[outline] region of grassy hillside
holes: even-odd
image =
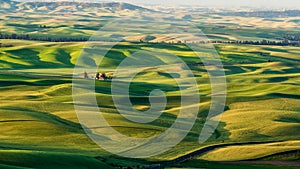
[[[96,159],[86,156],[78,155],[63,153],[55,153],[39,151],[25,150],[0,150],[0,163],[1,163],[0,167],[3,168],[40,168],[50,169],[57,168],[69,168],[84,169],[91,168],[89,169],[98,168],[106,168],[108,169],[113,168],[108,165]]]
[[[3,168],[24,167],[39,167],[46,163],[48,168],[67,167],[85,168],[92,166],[104,167],[108,164],[134,165],[163,160],[169,160],[210,145],[223,144],[234,144],[213,150],[198,156],[200,160],[218,161],[245,160],[259,158],[286,151],[299,150],[300,146],[299,88],[300,76],[299,57],[300,53],[297,47],[256,46],[234,45],[226,45],[220,44],[216,46],[223,62],[227,77],[228,89],[226,108],[219,126],[212,137],[205,143],[201,145],[197,143],[200,132],[210,105],[210,86],[208,76],[203,66],[199,65],[189,65],[198,79],[201,101],[198,105],[200,109],[198,118],[192,130],[182,142],[171,150],[161,155],[142,161],[116,157],[101,149],[86,136],[78,122],[72,102],[72,75],[74,65],[84,44],[79,42],[65,43],[40,42],[7,40],[1,40],[0,43],[14,45],[0,48],[0,120],[0,127],[2,131],[0,135],[0,162]],[[108,121],[117,131],[132,137],[147,137],[157,135],[164,131],[174,122],[180,106],[178,89],[177,85],[169,75],[154,69],[149,69],[137,76],[131,87],[133,97],[132,101],[136,108],[142,110],[148,108],[147,90],[158,88],[165,90],[168,97],[167,111],[158,119],[151,123],[142,125],[125,120],[115,109],[110,93],[110,82],[96,82],[96,88],[98,103]],[[140,43],[136,44],[124,42],[116,46],[107,55],[100,67],[100,71],[111,72],[119,62],[130,54],[141,49],[146,49],[150,51],[158,50],[163,47],[182,58],[187,64],[200,62],[198,58],[183,46],[174,44],[166,46]],[[246,144],[252,141],[272,141],[275,143],[251,144]],[[195,167],[198,163],[194,162],[185,165],[189,167]],[[105,158],[105,162],[97,160],[93,157]],[[91,55],[91,61],[97,63],[97,59]],[[244,143],[247,145],[233,145],[236,143]],[[91,77],[96,72],[88,72]]]

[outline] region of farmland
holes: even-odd
[[[134,31],[145,35],[131,37],[117,43],[106,41],[82,41],[56,42],[25,39],[0,39],[0,48],[0,168],[92,168],[145,167],[169,164],[165,167],[188,168],[279,168],[292,168],[299,165],[300,135],[300,86],[300,52],[298,46],[258,45],[221,43],[213,43],[214,47],[222,62],[226,76],[227,91],[225,108],[217,128],[207,141],[199,144],[199,134],[204,125],[212,100],[212,88],[209,74],[199,57],[185,44],[176,42],[164,33],[158,33],[162,30],[176,31],[176,26],[185,28],[182,23],[175,21],[164,23],[170,20],[170,12],[158,22],[160,30],[149,34],[151,27],[134,27]],[[146,138],[156,136],[164,132],[174,123],[181,107],[180,96],[192,92],[188,87],[181,91],[174,77],[179,76],[182,83],[189,83],[191,76],[180,77],[179,72],[187,71],[182,66],[175,67],[174,74],[167,73],[154,66],[146,68],[136,76],[130,86],[130,99],[135,109],[145,111],[151,106],[148,98],[151,91],[157,89],[164,91],[167,98],[166,108],[158,119],[146,124],[135,123],[123,117],[115,107],[111,92],[112,80],[98,81],[83,78],[83,71],[74,75],[74,66],[79,65],[85,68],[96,65],[99,72],[105,72],[114,79],[116,67],[126,58],[130,58],[138,64],[144,60],[150,62],[161,59],[169,64],[173,61],[160,54],[163,50],[178,57],[188,65],[197,81],[198,95],[201,101],[195,105],[199,110],[195,123],[189,133],[179,144],[162,154],[142,159],[124,158],[110,153],[100,147],[88,137],[80,124],[74,108],[74,97],[82,95],[71,91],[75,81],[87,85],[95,85],[95,97],[104,117],[113,128],[124,135],[134,138]],[[11,3],[9,8],[1,8],[1,33],[10,34],[27,34],[34,37],[90,37],[100,28],[115,18],[138,15],[138,21],[143,24],[150,21],[146,14],[152,13],[152,19],[161,14],[154,9],[150,10],[133,6],[118,6],[118,8],[99,7],[96,12],[91,13],[87,10],[72,12],[60,11],[59,6],[49,10],[54,11],[39,18],[36,14],[44,10],[42,7],[38,10],[28,5],[25,11],[20,10],[15,13],[8,13],[7,10],[16,10]],[[200,16],[191,10],[190,20],[212,40],[269,40],[282,41],[284,34],[297,34],[299,28],[296,16],[274,20],[258,17],[254,18],[241,16],[233,17],[216,13],[212,16],[202,11]],[[117,38],[126,32],[111,26],[101,35],[104,40]],[[136,59],[133,55],[140,50],[152,53],[152,60],[148,57]],[[104,57],[93,53],[92,45],[100,45],[99,51],[109,50]],[[178,164],[175,160],[194,154],[192,158]],[[86,68],[88,76],[94,78],[96,72]],[[83,53],[88,57],[88,62],[79,59]],[[134,70],[129,67],[124,72],[129,74]],[[25,13],[24,17],[17,17],[18,13]],[[287,162],[279,164],[273,161]],[[119,13],[110,12],[116,9]],[[203,16],[209,18],[205,22]],[[224,20],[231,24],[223,24]],[[154,147],[148,147],[150,152]],[[178,15],[182,19],[185,15]],[[196,39],[192,36],[187,39]],[[83,102],[84,106],[89,102]]]

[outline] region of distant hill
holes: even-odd
[[[283,11],[262,11],[244,12],[231,12],[219,13],[219,14],[227,16],[233,16],[250,17],[256,17],[265,18],[282,17],[299,17],[300,15],[300,10],[285,10]]]
[[[0,3],[0,10],[15,10],[16,9],[18,4],[19,4],[19,2],[8,0],[1,0]]]
[[[114,11],[127,10],[129,10],[152,11],[149,9],[138,6],[126,3],[118,2],[87,2],[65,1],[60,1],[38,2],[32,1],[24,2],[9,0],[1,0],[0,3],[0,11],[12,12],[16,11],[41,12],[57,12],[74,11],[79,12],[84,11],[95,10],[104,9]]]

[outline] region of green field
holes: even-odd
[[[2,0],[0,4],[0,126],[0,168],[15,169],[44,168],[89,168],[93,169],[104,168],[175,168],[236,169],[294,169],[300,167],[300,60],[299,39],[296,46],[289,42],[286,46],[272,45],[253,45],[238,43],[230,43],[226,41],[283,41],[286,34],[294,38],[299,37],[299,10],[294,10],[290,17],[285,16],[289,12],[281,11],[281,16],[260,17],[250,11],[251,17],[235,13],[242,9],[233,9],[223,13],[219,9],[191,8],[163,8],[155,6],[148,9],[124,3],[109,3],[97,4],[64,2],[35,4],[13,2],[9,0]],[[192,72],[197,82],[198,92],[201,101],[190,106],[200,108],[197,117],[191,130],[179,144],[160,155],[139,159],[127,158],[112,154],[99,146],[88,137],[80,123],[74,107],[74,97],[86,98],[89,94],[72,92],[73,81],[83,85],[81,89],[85,92],[90,86],[95,85],[95,97],[103,115],[111,127],[124,135],[134,138],[147,138],[157,136],[167,130],[175,121],[180,111],[189,108],[180,105],[181,95],[195,94],[195,90],[188,85],[192,78],[183,64],[178,64],[164,52],[180,58]],[[152,90],[159,89],[164,90],[167,100],[166,108],[158,119],[146,124],[136,123],[123,117],[117,110],[112,97],[112,80],[96,81],[91,79],[95,77],[96,72],[93,67],[113,78],[117,78],[115,70],[122,61],[128,58],[133,62],[121,70],[122,75],[129,75],[135,71],[134,66],[144,62],[145,65],[130,84],[130,100],[135,110],[146,111],[151,107],[149,96]],[[208,115],[212,101],[212,96],[220,97],[218,93],[213,95],[209,73],[200,58],[184,42],[189,41],[191,46],[198,45],[205,48],[199,52],[204,55],[211,51],[210,44],[198,44],[198,40],[207,40],[205,36],[214,41],[213,45],[222,62],[226,76],[227,88],[226,103],[222,116],[214,115],[213,120],[221,119],[216,129],[206,142],[199,144],[199,135]],[[168,73],[154,65],[158,60],[164,62],[173,73]],[[160,151],[162,147],[146,147],[144,151]],[[151,53],[151,57],[145,54],[140,58],[134,54],[140,51]],[[91,107],[89,100],[83,100],[78,105]],[[114,135],[99,135],[101,139],[114,139]],[[107,130],[104,128],[94,128],[89,130],[95,133]],[[176,79],[180,79],[185,88],[180,89]],[[121,42],[113,43],[124,35],[128,35]],[[84,79],[82,74],[86,71],[90,79]],[[108,24],[115,19],[122,19],[110,26]],[[206,62],[215,61],[213,57],[207,57]],[[80,67],[80,72],[74,72],[75,65]],[[101,56],[98,51],[109,51]],[[84,42],[96,33],[96,37]],[[138,147],[140,143],[131,143]],[[139,115],[140,119],[148,119]],[[82,59],[83,53],[87,58]]]
[[[219,161],[230,161],[256,159],[278,153],[300,149],[299,100],[300,90],[298,86],[300,79],[298,57],[300,53],[297,47],[256,46],[242,45],[215,45],[223,62],[227,77],[227,99],[226,108],[218,128],[208,141],[199,145],[197,141],[210,104],[210,86],[207,73],[202,65],[190,66],[198,79],[201,101],[198,105],[200,109],[197,121],[192,130],[182,142],[171,150],[161,155],[146,159],[146,161],[125,159],[110,154],[100,148],[87,137],[78,122],[72,102],[72,73],[75,62],[84,43],[79,42],[61,43],[2,40],[1,43],[13,43],[13,47],[0,47],[1,79],[1,102],[0,106],[1,126],[1,145],[0,158],[3,168],[16,167],[39,167],[47,161],[49,168],[62,167],[66,168],[75,166],[79,168],[88,168],[87,163],[93,166],[117,165],[132,166],[159,162],[173,159],[208,146],[220,144],[224,146],[207,152],[198,156],[198,160]],[[149,69],[136,77],[131,89],[136,92],[159,88],[167,90],[168,101],[167,110],[159,119],[149,124],[141,125],[126,120],[115,110],[110,94],[110,81],[96,82],[96,88],[98,103],[110,125],[120,132],[128,136],[142,138],[156,135],[164,131],[174,122],[180,106],[176,84],[169,76],[154,69]],[[124,42],[115,46],[113,52],[109,53],[100,70],[109,73],[114,68],[109,55],[119,55],[120,60],[126,57],[125,53],[131,53],[138,49],[156,50],[162,46],[155,44],[136,44]],[[177,45],[165,45],[169,50],[179,56],[188,63],[197,63],[199,59],[188,51],[179,50],[185,46]],[[137,109],[143,110],[149,106],[145,97],[133,94],[133,103]],[[235,145],[237,143],[244,143],[244,145]],[[190,167],[190,163],[182,164]],[[105,160],[95,160],[96,157]],[[272,141],[272,143],[263,143],[267,141]],[[248,143],[254,141],[258,144]],[[115,64],[120,63],[116,59]],[[194,162],[192,167],[198,164]]]

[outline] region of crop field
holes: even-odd
[[[70,162],[80,168],[85,163],[98,166],[119,163],[126,165],[143,163],[144,161],[121,159],[101,149],[87,137],[78,122],[72,102],[72,73],[74,64],[84,44],[80,42],[58,43],[44,42],[34,43],[29,41],[15,40],[2,40],[1,43],[14,43],[14,47],[1,47],[1,102],[0,106],[1,126],[1,156],[6,158],[0,159],[3,166],[37,167],[42,164],[34,164],[30,162],[37,159],[42,162],[46,157],[51,167],[62,166],[71,167]],[[300,118],[299,91],[298,85],[300,81],[299,66],[299,51],[297,47],[290,47],[278,48],[274,46],[261,46],[231,45],[217,44],[216,48],[223,62],[226,73],[228,90],[226,108],[218,128],[210,139],[203,144],[195,144],[198,140],[198,134],[203,125],[210,103],[210,86],[207,73],[201,65],[192,66],[195,76],[200,76],[198,84],[201,100],[198,118],[192,130],[182,142],[171,150],[161,155],[147,159],[148,163],[170,160],[211,145],[224,145],[198,156],[199,160],[218,161],[231,161],[255,159],[286,151],[299,150],[300,128],[299,122]],[[172,79],[163,72],[153,69],[149,69],[136,77],[131,89],[135,92],[159,88],[167,91],[168,100],[167,111],[158,119],[151,123],[142,125],[130,122],[120,115],[114,107],[110,93],[110,81],[96,82],[96,96],[99,104],[108,122],[118,131],[128,136],[140,138],[154,136],[164,131],[174,122],[180,106],[176,84]],[[138,49],[146,46],[148,50],[155,50],[162,46],[155,44],[137,44],[124,42],[116,46],[112,55],[120,55],[120,59],[126,57],[125,53],[134,48]],[[179,50],[185,46],[177,45],[166,45],[174,53],[181,53],[182,60],[189,56],[185,63],[191,63],[199,61],[199,57],[193,56],[190,52]],[[138,96],[133,93],[133,103],[138,110],[148,109],[149,104],[145,96]],[[99,70],[109,72],[114,68],[113,62],[104,59]],[[106,163],[95,159],[95,157],[103,157]],[[61,158],[67,159],[61,163],[56,160]],[[91,76],[94,72],[88,72]]]
[[[0,168],[14,169],[45,168],[92,168],[174,168],[241,169],[294,169],[300,167],[300,63],[299,36],[299,11],[281,11],[239,12],[240,9],[222,12],[218,9],[194,8],[163,8],[154,6],[149,9],[125,3],[84,3],[74,2],[24,3],[7,0],[2,0],[0,4],[0,144]],[[81,125],[75,106],[91,108],[87,91],[92,85],[98,107],[107,122],[115,131],[132,138],[149,138],[157,136],[168,130],[176,120],[181,110],[185,111],[192,107],[199,109],[194,123],[188,134],[181,142],[164,153],[146,158],[126,158],[111,153],[95,143],[85,132],[86,126]],[[222,63],[226,77],[226,100],[223,113],[215,115],[212,120],[220,120],[219,124],[207,141],[199,144],[199,135],[204,126],[211,107],[213,95],[218,99],[222,93],[213,93],[208,66],[190,47],[194,45],[205,47],[213,45],[212,51],[216,51]],[[147,112],[151,107],[152,90],[159,89],[163,91],[167,101],[166,106],[159,117],[152,122],[149,117],[131,115],[134,119],[151,121],[147,123],[137,123],[126,118],[119,112],[113,98],[113,81],[121,76],[128,76],[136,72],[135,65],[142,69],[132,80],[129,87],[129,97],[134,109]],[[195,94],[200,97],[200,102],[187,106],[181,106],[181,96]],[[107,130],[101,125],[88,130],[99,135],[100,140],[113,140],[116,136],[100,135]],[[199,29],[204,34],[201,38],[208,38],[212,43],[196,43],[202,41],[192,32]],[[95,80],[97,72],[106,73],[108,80]],[[126,58],[131,62],[120,69],[121,74],[117,74],[116,69]],[[149,152],[162,150],[160,146],[155,147],[147,146],[144,150]],[[123,23],[109,24],[123,17],[131,18]],[[81,93],[73,92],[77,84],[81,85]],[[125,149],[131,151],[143,144],[131,143],[136,146]],[[185,64],[179,64],[170,55],[176,56]],[[194,78],[197,83],[195,88],[188,86]],[[100,33],[101,39],[93,39],[93,35]],[[167,72],[158,66],[166,66],[171,72]],[[208,63],[215,61],[213,57],[205,59]],[[74,101],[76,97],[83,98],[80,103]],[[190,40],[188,44],[175,38]],[[204,57],[209,50],[205,48],[202,53]],[[133,26],[125,29],[121,24]],[[179,88],[179,82],[184,86]],[[199,93],[194,93],[196,87]]]

